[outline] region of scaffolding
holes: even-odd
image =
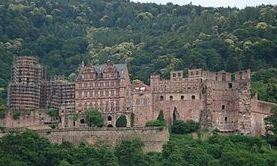
[[[9,85],[9,90],[8,105],[10,109],[21,110],[25,110],[36,109],[40,108],[41,80],[41,66],[39,63],[37,57],[21,56],[15,59],[13,63],[11,77],[11,81]]]

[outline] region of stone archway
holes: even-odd
[[[113,126],[114,125],[110,124],[106,126],[109,128],[112,128]]]
[[[173,122],[180,119],[180,116],[178,112],[176,107],[174,107],[173,114]]]

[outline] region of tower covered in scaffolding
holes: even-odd
[[[24,56],[19,56],[21,57],[16,57],[13,63],[11,76],[11,80],[9,86],[9,91],[8,106],[10,109],[19,110],[29,110],[36,109],[40,108],[41,89],[42,75],[42,68],[37,58],[36,57]]]

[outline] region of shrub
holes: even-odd
[[[58,118],[59,116],[59,110],[55,108],[50,108],[47,114],[52,118]]]
[[[166,125],[164,120],[156,120],[154,121],[149,121],[146,123],[146,127],[165,127]]]
[[[127,120],[125,115],[121,115],[117,120],[116,123],[116,127],[126,127],[127,125]]]
[[[186,122],[178,120],[177,120],[173,122],[172,131],[172,133],[177,134],[182,134],[191,133],[197,131],[199,128],[199,124],[196,122],[189,120],[191,121],[186,121]]]

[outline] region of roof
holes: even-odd
[[[122,78],[124,74],[124,72],[127,67],[127,65],[125,64],[112,64],[115,66],[120,78]],[[101,64],[103,65],[98,65],[94,66],[97,73],[99,74],[103,73],[104,67],[105,69],[106,64]]]
[[[98,65],[92,66],[93,65],[82,66],[80,67],[78,77],[76,78],[78,78],[80,74],[83,70],[84,69],[88,67],[88,68],[93,67],[94,67],[99,77],[100,76],[102,75],[105,68],[107,64],[100,64],[102,65]],[[125,64],[113,64],[115,67],[118,73],[119,77],[119,78],[123,78],[124,72],[127,67],[127,65]]]

